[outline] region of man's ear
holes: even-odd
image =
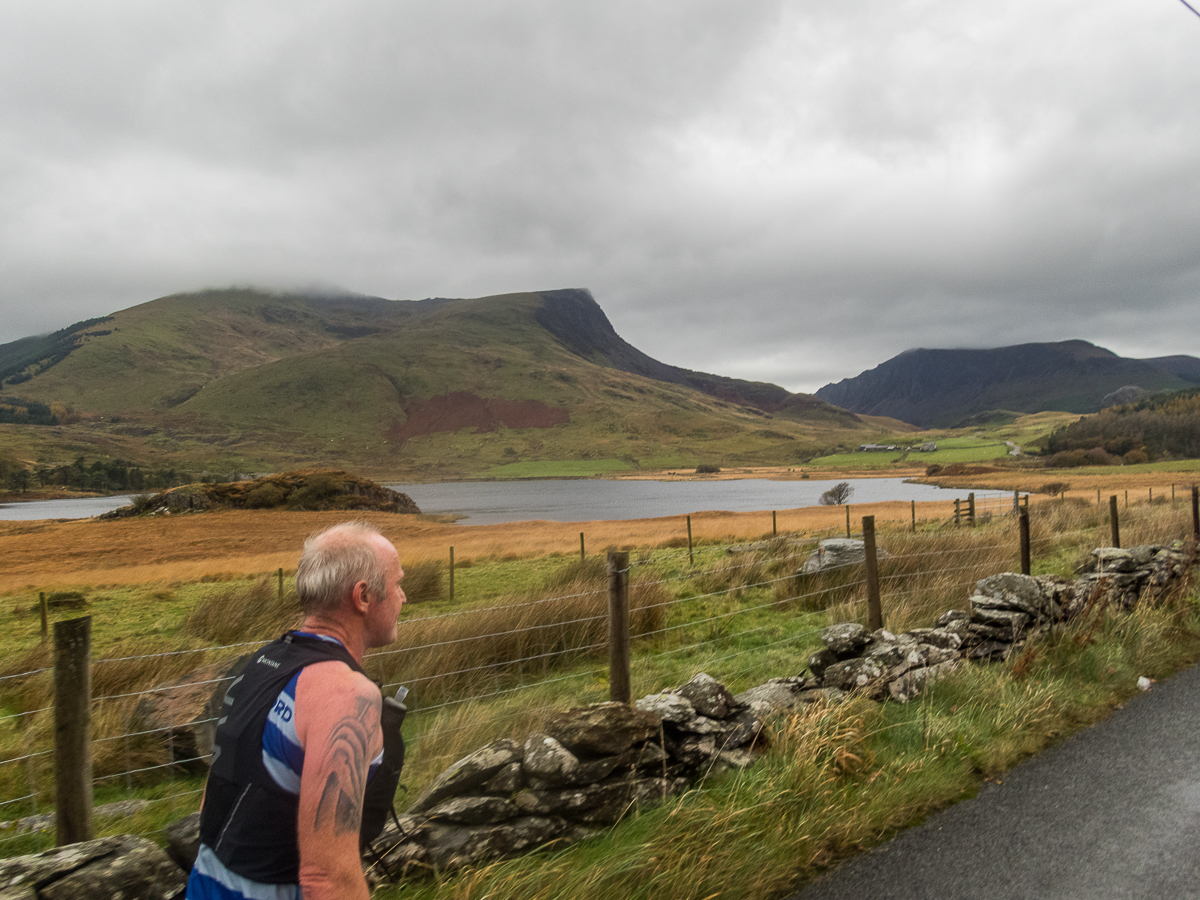
[[[359,581],[354,586],[352,590],[352,600],[355,609],[359,612],[364,614],[368,611],[370,604],[369,588],[365,581]]]

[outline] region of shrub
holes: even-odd
[[[1051,482],[1043,485],[1038,493],[1044,493],[1052,496],[1064,493],[1071,487],[1067,482]]]
[[[330,499],[338,493],[339,486],[336,480],[326,475],[318,475],[311,478],[305,486],[294,491],[287,497],[287,505],[289,509],[300,510],[314,510],[326,508]]]
[[[282,486],[268,483],[264,483],[251,490],[247,495],[245,504],[247,509],[266,509],[273,508],[283,505],[288,499],[288,494]]]
[[[840,482],[823,493],[820,498],[821,505],[832,506],[841,505],[847,502],[853,492],[853,489],[848,482]]]
[[[1138,449],[1132,449],[1124,455],[1124,463],[1134,465],[1148,462],[1149,456],[1144,450]]]
[[[695,474],[715,474],[721,471],[719,466],[708,464],[700,464],[695,470]]]

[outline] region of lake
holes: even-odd
[[[819,497],[838,480],[777,481],[762,479],[691,481],[547,480],[542,480],[388,485],[411,496],[424,513],[458,515],[462,525],[480,525],[545,519],[560,522],[653,518],[716,510],[737,512],[780,510],[819,505]],[[91,517],[128,504],[132,495],[30,502],[0,505],[0,520],[71,519]],[[969,491],[909,483],[897,478],[840,479],[852,484],[851,504],[891,501],[965,499]]]
[[[763,479],[695,481],[546,480],[511,482],[471,482],[388,485],[409,495],[426,514],[448,513],[466,517],[459,524],[478,525],[545,519],[559,522],[653,518],[716,510],[737,512],[780,510],[819,505],[821,494],[841,480],[852,484],[851,504],[890,501],[916,501],[965,499],[970,491],[907,483],[900,478],[859,479],[779,481]]]

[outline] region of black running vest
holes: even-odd
[[[295,884],[299,882],[298,815],[299,798],[278,787],[262,763],[262,739],[265,722],[281,691],[297,671],[315,662],[342,661],[356,672],[364,671],[342,644],[289,632],[253,654],[226,693],[215,736],[213,755],[200,821],[200,838],[229,870],[253,881],[269,884]]]

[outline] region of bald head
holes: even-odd
[[[296,575],[296,589],[306,615],[327,614],[336,611],[358,582],[363,581],[374,595],[380,597],[386,595],[389,557],[395,554],[394,548],[373,526],[365,522],[350,522],[337,525],[316,534],[306,540]]]

